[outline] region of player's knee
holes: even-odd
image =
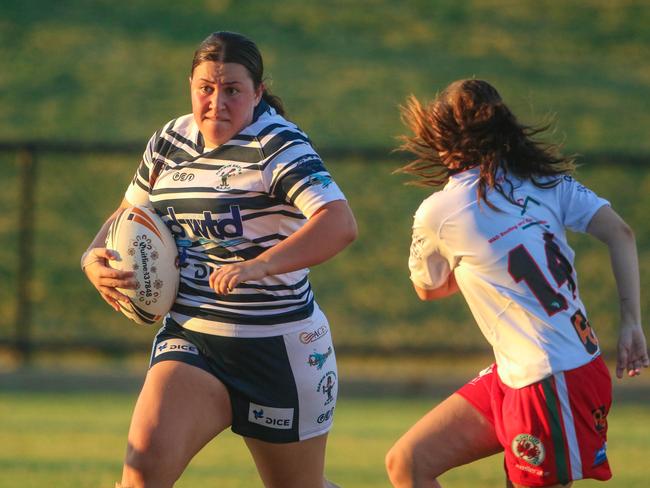
[[[399,444],[395,444],[388,452],[385,457],[385,466],[390,480],[395,487],[406,486],[409,484],[412,479],[412,475],[414,468],[412,451],[404,447]]]
[[[159,486],[170,486],[180,476],[180,472],[176,467],[174,461],[165,453],[170,449],[165,449],[162,445],[159,449],[155,443],[147,443],[137,447],[129,442],[125,459],[125,472],[128,473],[129,482],[137,486],[148,484],[159,481],[163,483]]]
[[[442,466],[439,459],[421,446],[407,442],[398,441],[390,450],[387,454],[385,460],[385,464],[388,475],[391,481],[395,487],[408,486],[413,486],[426,481],[430,483],[445,471]]]

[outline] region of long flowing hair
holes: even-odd
[[[495,189],[510,201],[514,203],[512,182],[507,190],[497,176],[499,169],[503,172],[505,182],[510,182],[508,175],[514,175],[521,179],[527,179],[540,188],[551,188],[561,180],[548,177],[570,174],[575,170],[574,158],[561,156],[558,145],[538,141],[534,137],[550,129],[549,125],[535,127],[521,124],[503,101],[495,88],[485,81],[472,79],[454,81],[438,95],[434,101],[423,105],[413,96],[408,98],[405,106],[401,107],[402,120],[414,135],[400,137],[402,143],[398,150],[409,152],[415,156],[414,160],[395,171],[410,174],[418,179],[407,184],[438,187],[445,184],[453,174],[475,167],[481,169],[477,191],[478,195],[490,208],[497,209],[487,198],[488,189]]]

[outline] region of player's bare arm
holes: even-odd
[[[103,299],[113,308],[117,311],[121,310],[117,301],[128,301],[128,297],[118,291],[117,288],[135,288],[136,285],[133,279],[133,273],[116,270],[107,265],[108,260],[117,258],[110,250],[106,249],[104,244],[107,236],[109,227],[121,210],[131,205],[124,199],[120,205],[106,221],[102,226],[84,254],[81,259],[81,267],[89,280],[98,291]]]
[[[616,372],[617,378],[622,378],[625,372],[630,376],[640,375],[641,369],[650,366],[645,336],[641,324],[640,297],[640,283],[638,259],[635,237],[633,231],[617,213],[610,206],[604,206],[599,209],[592,219],[586,231],[608,246],[612,268],[617,286],[620,309],[620,326]]]
[[[241,263],[222,266],[210,275],[210,286],[221,294],[226,294],[233,289],[240,283],[252,280],[257,280],[267,276],[285,273],[305,268],[319,264],[334,256],[356,239],[357,233],[356,221],[346,201],[342,200],[336,200],[326,204],[317,211],[301,229],[279,244],[263,253],[255,259]]]

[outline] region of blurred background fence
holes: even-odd
[[[105,218],[119,202],[151,134],[169,119],[189,111],[188,78],[193,50],[209,32],[229,29],[253,37],[264,55],[266,82],[284,101],[290,117],[308,133],[350,201],[359,223],[360,238],[341,255],[311,271],[317,300],[330,318],[340,354],[406,355],[487,351],[461,296],[434,303],[420,303],[412,291],[406,267],[412,214],[428,191],[404,186],[404,178],[390,174],[405,156],[389,152],[402,128],[397,107],[410,93],[427,100],[454,79],[476,77],[491,81],[522,121],[529,123],[555,121],[551,139],[565,143],[564,153],[581,153],[578,178],[610,201],[637,232],[644,291],[649,289],[650,231],[647,214],[650,207],[650,65],[648,61],[650,7],[645,0],[580,0],[575,2],[498,0],[335,0],[330,2],[197,0],[177,1],[4,0],[0,14],[0,173],[2,177],[0,224],[0,347],[23,358],[49,352],[97,352],[117,356],[147,349],[154,330],[134,326],[102,301],[79,270],[79,257]],[[576,251],[582,296],[605,349],[614,348],[617,316],[616,293],[604,246],[583,236],[570,236]]]
[[[1,216],[0,235],[0,263],[5,291],[0,302],[0,345],[25,361],[40,353],[101,353],[112,357],[149,349],[153,329],[136,326],[104,303],[79,270],[79,258],[101,224],[119,202],[139,160],[138,143],[93,145],[88,143],[18,142],[0,144],[0,160],[4,191],[0,193]],[[334,176],[347,195],[358,220],[361,238],[340,256],[312,270],[312,280],[318,302],[330,318],[340,355],[379,356],[483,353],[488,350],[461,296],[430,304],[418,301],[411,289],[406,266],[412,214],[428,191],[404,185],[405,179],[390,173],[400,164],[400,156],[383,149],[322,148],[322,154]],[[644,290],[649,286],[650,236],[647,212],[650,207],[650,168],[641,156],[594,154],[583,158],[591,162],[579,170],[578,178],[610,201],[636,230],[639,243]],[[611,351],[615,346],[618,309],[615,290],[605,246],[583,236],[570,236],[576,250],[581,293],[604,348]]]

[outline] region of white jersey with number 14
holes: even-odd
[[[481,330],[494,350],[499,375],[504,383],[513,388],[520,388],[558,372],[573,369],[589,362],[600,353],[598,341],[587,319],[586,311],[580,299],[574,263],[574,253],[567,243],[565,229],[584,233],[596,210],[609,203],[569,176],[558,176],[556,185],[550,188],[539,188],[530,181],[499,177],[499,183],[508,191],[512,182],[514,204],[497,191],[489,190],[486,198],[500,210],[494,210],[477,200],[478,168],[452,176],[443,190],[432,195],[421,204],[415,215],[409,265],[412,283],[421,288],[434,289],[444,284],[452,272]]]

